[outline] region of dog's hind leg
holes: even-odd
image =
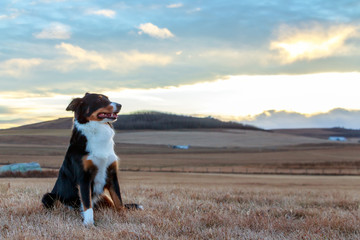
[[[52,193],[47,193],[43,195],[42,202],[44,206],[44,207],[49,208],[47,209],[53,208],[54,205],[56,200],[58,200],[58,196],[56,194]]]
[[[109,194],[106,188],[104,192],[102,195],[101,195],[94,205],[95,210],[96,209],[103,208],[115,208],[114,202],[113,202],[111,198],[108,194]]]

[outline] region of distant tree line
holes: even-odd
[[[192,129],[211,128],[234,129],[259,130],[264,130],[250,125],[245,125],[240,123],[232,122],[226,122],[210,117],[206,117],[202,118],[164,113],[158,112],[150,111],[148,112],[139,112],[127,115],[119,115],[117,120],[114,124],[114,129],[125,130],[145,129],[160,130],[183,129]]]
[[[340,127],[331,128],[331,130],[335,133],[332,135],[336,136],[340,136],[348,138],[359,138],[360,136],[360,130],[356,129],[348,129]]]

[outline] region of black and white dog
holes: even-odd
[[[74,124],[70,143],[53,190],[43,196],[42,201],[43,205],[47,208],[52,208],[57,200],[66,205],[76,208],[80,208],[82,212],[84,225],[93,225],[94,221],[93,214],[93,207],[105,205],[111,206],[120,211],[124,209],[142,209],[143,207],[137,204],[123,204],[121,197],[117,174],[118,168],[118,158],[114,151],[114,132],[111,122],[115,121],[121,108],[120,104],[112,102],[104,95],[87,93],[83,98],[74,98],[66,109],[75,113]]]

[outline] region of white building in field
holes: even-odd
[[[337,141],[344,142],[348,140],[344,137],[340,136],[330,136],[328,139],[328,140],[333,141]]]

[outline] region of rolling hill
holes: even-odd
[[[254,130],[264,130],[253,126],[234,122],[225,122],[214,118],[208,117],[203,118],[170,114],[158,112],[141,112],[137,113],[124,115],[119,115],[117,120],[114,124],[114,128],[118,130],[163,130],[186,129],[231,129]],[[72,126],[72,118],[60,118],[55,120],[26,125],[14,128],[15,129],[70,129]]]

